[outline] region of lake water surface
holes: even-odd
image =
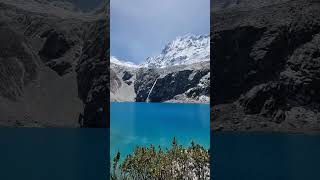
[[[213,179],[226,180],[302,180],[320,180],[320,135],[297,134],[277,133],[220,133],[212,133],[211,139],[212,159],[211,163],[213,167],[211,176]]]
[[[72,128],[68,129],[52,128],[0,128],[0,180],[82,180],[108,179],[109,175],[109,129],[84,129]]]
[[[166,103],[142,103],[123,102],[119,103],[111,103],[111,110],[110,129],[111,161],[118,150],[121,152],[121,156],[123,157],[132,152],[135,146],[139,145],[148,146],[152,144],[156,146],[169,147],[171,144],[173,137],[176,137],[179,143],[183,145],[189,145],[192,140],[208,149],[210,145],[210,112],[209,104],[188,104]]]
[[[0,179],[6,180],[25,179],[39,180],[74,179],[80,180],[95,179],[107,179],[108,175],[109,137],[108,129],[55,129],[21,128],[17,129],[13,128],[0,128]],[[295,134],[273,133],[211,133],[212,165],[212,179],[227,180],[320,180],[320,135]],[[135,131],[130,128],[137,127],[139,123],[134,123],[128,124],[128,120],[122,127],[123,134],[134,135],[138,137],[147,137],[142,141],[147,141],[160,142],[159,138],[152,139],[150,134],[159,134],[158,136],[170,139],[171,133],[175,132],[173,127],[163,125],[161,131],[148,122],[146,126],[158,132],[142,131]],[[194,130],[187,121],[183,126],[185,130],[177,131],[182,139],[196,139],[208,146],[208,137],[205,130],[201,131],[201,123],[194,124],[195,128]],[[113,149],[118,145],[117,148],[131,149],[133,142],[141,143],[141,139],[135,138],[124,141],[121,137],[117,142],[113,142]],[[192,106],[188,108],[181,108],[180,110],[185,109],[186,114],[194,114],[187,111],[193,109]],[[200,107],[198,110],[200,114],[204,110]],[[205,128],[208,121],[203,121]],[[122,142],[128,142],[122,146]],[[114,141],[117,137],[112,137]],[[166,110],[160,110],[161,113]],[[166,140],[163,144],[167,144]]]

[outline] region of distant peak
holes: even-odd
[[[123,66],[135,68],[140,67],[132,62],[120,60],[116,57],[114,56],[110,56],[110,63],[111,63]]]
[[[146,67],[164,67],[177,65],[190,64],[202,61],[208,61],[209,59],[210,40],[209,35],[195,35],[191,33],[188,33],[182,36],[179,36],[169,43],[165,45],[165,46],[162,50],[160,55],[155,57],[148,57],[145,61],[141,66]]]
[[[137,68],[137,67],[160,68],[179,65],[184,65],[196,63],[204,61],[209,61],[210,59],[209,50],[210,52],[210,40],[209,35],[196,35],[189,33],[182,36],[179,36],[169,43],[165,45],[160,55],[152,57],[147,57],[143,63],[139,65],[133,63],[120,60],[113,56],[111,58],[112,63],[124,66],[133,67]]]

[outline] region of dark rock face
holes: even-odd
[[[280,105],[285,105],[283,97],[285,96],[285,91],[281,85],[274,83],[270,83],[266,84],[263,84],[255,86],[239,99],[240,104],[244,107],[244,109],[245,113],[250,114],[255,114],[263,112],[263,114],[267,115],[271,113],[275,110],[280,108],[282,106]]]
[[[209,62],[202,62],[203,67],[195,68],[187,68],[178,66],[161,69],[157,68],[153,69],[148,69],[140,68],[136,73],[136,79],[134,83],[134,87],[136,95],[136,102],[143,102],[147,101],[154,102],[163,102],[173,100],[175,99],[175,96],[181,95],[185,95],[184,100],[180,99],[187,102],[187,98],[196,100],[201,95],[209,97],[209,92],[210,84],[209,75],[210,71],[209,66]],[[188,66],[198,66],[193,64]],[[209,77],[205,78],[206,74]]]
[[[0,126],[29,127],[79,127],[78,116],[82,127],[107,127],[107,116],[109,103],[105,103],[109,96],[109,77],[108,52],[109,48],[108,19],[108,10],[109,4],[104,5],[93,13],[83,14],[76,10],[73,1],[54,1],[56,2],[27,0],[22,2],[8,1],[0,2],[0,41],[5,43],[0,43]]]
[[[139,102],[145,102],[152,87],[155,82],[160,75],[158,71],[155,70],[157,69],[141,69],[137,72],[136,76],[136,80],[134,86],[134,87],[136,94],[136,101]]]
[[[172,99],[174,96],[182,93],[189,89],[193,84],[190,83],[192,82],[188,82],[188,78],[192,72],[191,70],[185,70],[175,73],[171,73],[166,75],[162,78],[159,78],[156,83],[154,87],[155,91],[150,92],[150,96],[149,97],[151,101],[162,101]],[[161,87],[165,87],[166,88],[161,88]]]
[[[125,71],[123,76],[122,79],[122,80],[126,81],[132,78],[133,76],[133,74],[129,73],[131,72]]]
[[[13,30],[9,26],[2,24],[4,25],[0,25],[0,39],[1,43],[0,44],[0,95],[10,99],[15,100],[22,95],[23,91],[23,87],[29,83],[36,78],[39,70],[35,59],[36,55],[32,51],[27,45],[25,38]]]
[[[62,56],[70,49],[71,43],[67,42],[66,37],[61,33],[55,32],[49,31],[51,32],[46,32],[40,37],[45,37],[47,38],[42,48],[39,52],[40,57],[45,61],[51,60],[52,59],[56,59]]]
[[[51,61],[47,63],[46,63],[48,67],[49,67],[55,71],[61,76],[62,76],[67,73],[70,72],[70,71],[72,67],[71,63],[70,62],[60,61],[61,62],[57,61]]]
[[[248,83],[247,79],[254,74],[256,74],[256,71],[250,71],[250,69],[255,69],[251,66],[254,66],[252,58],[250,56],[251,47],[255,42],[260,37],[264,30],[263,28],[247,27],[237,27],[233,30],[227,30],[214,36],[213,42],[214,42],[213,48],[211,48],[211,51],[214,51],[213,72],[214,81],[217,85],[214,92],[220,96],[216,96],[214,103],[221,103],[225,102],[232,101],[239,96],[246,87]]]
[[[101,110],[109,111],[109,63],[108,59],[109,41],[108,28],[107,19],[101,19],[96,22],[89,30],[87,35],[88,39],[85,41],[83,50],[84,50],[76,69],[78,82],[79,96],[85,104],[84,117],[84,122],[81,127],[106,127],[110,124],[107,121],[108,117],[102,117],[107,113]]]
[[[227,9],[238,10],[249,10],[255,8],[259,8],[272,5],[278,3],[283,3],[291,0],[267,0],[269,1],[261,0],[254,0],[256,1],[248,0],[214,0],[212,9],[215,11],[223,10]]]
[[[210,70],[209,61],[198,62],[198,63],[171,66],[161,68],[131,67],[131,66],[118,65],[114,63],[111,63],[110,78],[111,101],[150,102],[168,102],[191,103],[209,103],[210,75]]]
[[[320,60],[319,56],[320,48],[320,2],[313,1],[292,0],[294,1],[275,1],[266,6],[261,4],[254,8],[244,8],[239,0],[240,5],[233,5],[231,9],[224,8],[213,11],[213,31],[211,51],[212,55],[212,83],[211,96],[213,129],[217,130],[264,131],[289,131],[300,132],[320,130],[320,121],[319,116],[320,112],[319,89]],[[300,117],[308,118],[304,120]]]
[[[183,70],[177,72],[168,74],[163,77],[158,79],[156,84],[155,85],[153,90],[150,94],[149,99],[152,103],[152,101],[156,102],[160,102],[172,99],[175,96],[183,93],[186,92],[194,87],[197,87],[197,84],[199,84],[201,78],[210,72],[208,70],[204,71],[197,71],[193,77],[189,79],[189,76],[193,73],[195,73],[191,70]],[[194,89],[193,88],[193,92],[188,92],[189,97],[193,96],[192,95],[196,96],[200,94]]]

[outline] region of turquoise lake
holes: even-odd
[[[160,145],[162,147],[170,147],[173,137],[177,138],[178,143],[184,146],[190,145],[192,140],[208,149],[210,146],[210,112],[209,104],[189,104],[167,103],[142,103],[122,102],[120,103],[116,102],[111,104],[110,118],[110,143],[111,147],[110,151],[112,160],[116,152],[119,150],[122,158],[133,151],[134,147],[138,145],[143,146],[148,146],[152,144],[156,146]]]

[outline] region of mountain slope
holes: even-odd
[[[213,84],[211,91],[212,97],[212,126],[213,130],[236,131],[260,131],[305,132],[320,131],[320,125],[319,76],[320,72],[319,63],[320,46],[319,42],[320,32],[320,0],[314,0],[276,0],[267,5],[260,1],[246,0],[248,3],[252,2],[254,6],[243,7],[239,6],[217,10],[212,7],[212,43],[216,46],[210,50],[214,61],[211,65]]]
[[[144,68],[139,69],[136,74],[136,78],[134,86],[137,97],[136,96],[136,101],[148,102],[174,102],[189,103],[187,102],[196,103],[209,103],[210,75],[210,64],[209,60],[204,62],[195,63],[193,64],[176,66],[163,68],[158,68],[154,69]]]
[[[71,1],[53,1],[59,2],[59,6],[51,1],[25,0],[4,0],[0,2],[0,38],[1,42],[9,42],[0,44],[0,126],[33,127],[79,127],[78,121],[79,113],[83,112],[83,106],[86,110],[87,103],[84,96],[79,92],[83,92],[84,87],[80,86],[79,83],[84,77],[76,71],[78,64],[94,60],[89,53],[97,37],[104,38],[99,31],[99,26],[105,29],[106,20],[106,16],[86,14],[75,10],[72,6]],[[102,44],[95,45],[102,48]],[[97,51],[92,53],[100,54]],[[108,68],[104,69],[106,73]]]
[[[186,36],[179,37],[170,43],[166,45],[159,56],[147,58],[143,64],[141,64],[141,67],[156,68],[161,68],[178,65],[192,64],[197,62],[208,61],[210,60],[209,53],[210,45],[210,41],[209,36],[201,36],[203,35],[198,36],[189,34],[185,35]]]
[[[132,67],[132,63],[121,62],[121,61],[115,59],[111,61],[110,68],[110,101],[120,101],[118,102],[127,101],[131,102],[135,101],[136,94],[134,90],[134,86],[136,70],[137,70],[136,66]]]
[[[138,65],[137,65],[131,62],[127,62],[120,60],[113,56],[110,57],[110,62],[113,64],[118,64],[116,65],[122,66],[134,68],[138,68],[140,66]]]
[[[209,65],[209,40],[208,36],[201,36],[187,35],[178,38],[166,46],[160,55],[154,58],[148,58],[143,64],[135,65],[133,63],[120,61],[114,57],[110,58],[112,75],[111,78],[111,101],[126,101],[149,102],[180,102],[185,103],[189,102],[204,103],[209,103],[210,72]]]

